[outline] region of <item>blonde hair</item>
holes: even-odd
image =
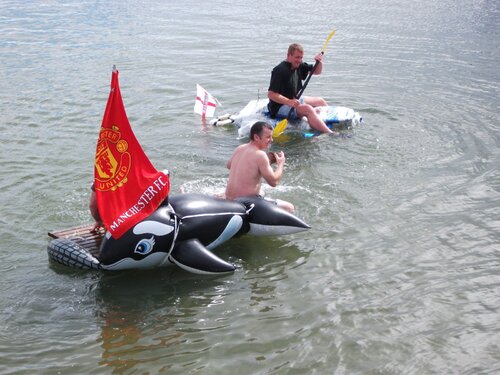
[[[304,51],[303,46],[297,43],[293,43],[289,45],[288,49],[288,53],[289,55],[293,55],[297,50],[303,53]]]

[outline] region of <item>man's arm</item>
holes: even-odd
[[[318,65],[315,70],[314,75],[319,75],[322,73],[323,65],[322,61],[323,57],[323,55],[322,53],[318,53],[315,57],[315,59],[318,63]]]
[[[92,190],[89,202],[89,209],[92,216],[95,221],[95,222],[91,231],[95,231],[104,226],[101,218],[99,212],[97,204],[96,194],[94,190]]]
[[[277,166],[275,170],[272,169],[269,159],[267,155],[264,151],[259,151],[258,163],[259,171],[261,175],[268,184],[273,187],[276,187],[282,177],[284,168],[285,157],[282,151],[275,154],[276,158],[276,162]]]
[[[290,99],[276,92],[272,91],[268,91],[268,98],[273,101],[280,104],[285,105],[289,105],[287,106],[293,107],[299,103],[300,102],[296,99]]]

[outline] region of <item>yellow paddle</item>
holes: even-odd
[[[288,124],[288,120],[294,108],[291,108],[286,118],[277,123],[273,130],[272,136],[275,138],[282,134],[285,130]],[[307,77],[302,87],[302,88],[296,96],[297,99],[299,99],[304,91],[308,83],[315,71],[320,61],[316,61],[315,65]],[[328,36],[324,44],[322,49],[321,54],[324,55],[327,46],[330,40],[335,33],[334,29]]]

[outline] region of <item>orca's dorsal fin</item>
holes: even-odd
[[[218,274],[232,272],[236,269],[234,266],[218,257],[210,251],[197,239],[190,239],[185,241],[179,241],[175,246],[170,255],[170,257],[175,264],[187,271],[200,274]]]

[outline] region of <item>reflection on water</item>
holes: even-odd
[[[212,291],[222,285],[214,279],[206,279],[201,285],[200,278],[188,277],[185,273],[172,271],[158,270],[145,272],[129,272],[116,275],[104,275],[96,288],[97,316],[101,322],[101,331],[100,342],[103,350],[100,365],[111,367],[120,372],[153,360],[158,356],[166,358],[176,356],[188,339],[184,336],[190,329],[184,329],[200,319],[196,317],[197,309],[207,307],[224,298],[222,294],[210,295]],[[191,285],[190,290],[182,286]],[[182,283],[185,276],[188,280]],[[194,282],[190,285],[189,279]],[[167,348],[172,353],[166,352]]]
[[[220,331],[237,332],[248,319],[253,319],[250,313],[238,307],[248,305],[249,309],[261,315],[260,319],[276,319],[277,310],[276,301],[276,282],[286,279],[288,270],[305,263],[305,259],[299,250],[280,240],[272,241],[257,238],[251,241],[240,239],[231,242],[230,246],[222,248],[218,255],[229,258],[242,268],[239,275],[219,276],[203,276],[190,274],[174,267],[144,271],[121,272],[116,274],[102,273],[95,287],[96,315],[101,332],[98,341],[102,349],[102,358],[98,364],[120,372],[144,368],[151,370],[151,362],[163,362],[158,371],[169,369],[178,370],[196,363],[202,368],[211,350],[219,344],[217,340],[206,335],[212,332]],[[241,292],[234,292],[234,283]],[[263,251],[267,245],[273,250]]]

